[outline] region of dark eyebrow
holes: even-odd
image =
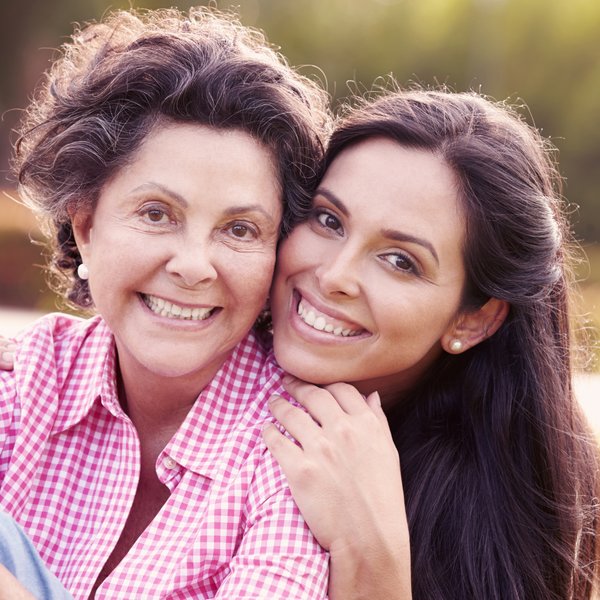
[[[271,220],[273,220],[273,215],[266,210],[259,204],[250,204],[248,205],[242,205],[230,207],[225,210],[225,214],[233,216],[233,215],[250,212],[258,212],[262,214]]]
[[[413,235],[390,229],[384,229],[380,231],[384,237],[391,240],[396,241],[413,243],[421,246],[429,251],[439,266],[439,257],[433,245],[428,240]],[[342,213],[348,217],[349,215],[349,211],[342,201],[332,192],[326,188],[320,187],[317,190],[315,195],[320,195],[324,197],[336,207]]]
[[[413,243],[421,246],[427,249],[431,254],[439,267],[439,257],[433,245],[428,240],[395,230],[385,229],[381,231],[385,238],[397,241]]]
[[[349,216],[349,211],[340,199],[332,192],[325,188],[321,187],[316,190],[315,195],[319,195],[323,196],[337,208],[346,216]]]
[[[159,183],[153,182],[147,182],[135,188],[133,192],[157,189],[174,199],[179,204],[186,208],[189,206],[188,202],[182,195]],[[259,204],[250,204],[248,205],[240,205],[227,208],[225,212],[226,215],[233,215],[248,212],[260,212],[271,220],[274,217]]]
[[[178,203],[184,207],[188,207],[190,205],[185,198],[178,193],[161,184],[154,182],[147,182],[137,187],[131,191],[136,192],[148,190],[157,189],[166,195],[170,196],[172,198]]]

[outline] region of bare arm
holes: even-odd
[[[35,597],[24,587],[18,581],[3,565],[0,565],[0,600],[35,600]]]
[[[353,387],[346,384],[335,384],[322,388],[295,380],[285,384],[288,391],[307,410],[308,414],[279,397],[274,398],[271,404],[272,413],[299,443],[300,447],[281,434],[274,425],[264,429],[265,442],[285,472],[295,500],[314,535],[331,556],[329,594],[331,600],[367,598],[374,600],[407,600],[411,598],[409,537],[404,502],[398,454],[377,395],[371,395],[366,401]]]

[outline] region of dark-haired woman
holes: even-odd
[[[266,442],[286,472],[296,501],[316,537],[331,554],[330,597],[437,600],[581,600],[590,598],[597,575],[598,461],[596,445],[573,396],[571,365],[569,234],[550,146],[507,107],[475,95],[416,90],[393,92],[349,112],[335,130],[326,154],[326,171],[315,194],[310,218],[296,227],[280,246],[271,300],[274,326],[274,353],[280,365],[293,376],[286,387],[313,418],[281,398],[273,399],[272,412],[301,445],[296,446],[272,425],[265,430]]]
[[[270,419],[266,399],[281,386],[281,372],[250,330],[263,310],[271,282],[279,233],[307,209],[318,168],[328,113],[323,92],[293,71],[259,34],[216,12],[197,8],[184,15],[175,10],[117,12],[77,33],[53,66],[23,122],[15,163],[24,199],[41,215],[52,243],[53,265],[65,297],[79,307],[94,309],[97,315],[87,320],[56,314],[45,317],[20,335],[14,371],[0,374],[0,506],[23,527],[46,564],[76,598],[325,598],[329,558],[311,534],[292,499],[283,474],[261,439],[261,424]]]

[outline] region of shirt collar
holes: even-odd
[[[164,452],[183,467],[212,479],[222,479],[231,469],[235,470],[237,462],[244,460],[246,454],[240,447],[245,446],[249,449],[258,444],[262,444],[261,425],[269,417],[266,401],[273,392],[283,393],[283,389],[275,384],[281,380],[281,369],[267,357],[267,353],[252,331],[234,350],[230,357],[199,396],[182,425],[165,448]]]
[[[266,407],[267,394],[284,393],[282,388],[266,385],[270,381],[280,382],[281,370],[252,331],[233,351],[231,355],[199,396],[183,423],[163,451],[184,468],[213,479],[223,476],[243,454],[236,450],[236,444],[243,443],[249,444],[248,437],[253,438],[251,444],[262,443],[261,425],[269,416]],[[100,402],[115,418],[128,419],[119,403],[116,387],[116,352],[114,338],[105,322],[99,316],[82,323],[85,332],[72,360],[68,361],[69,367],[61,374],[62,385],[60,409],[54,422],[53,433],[60,433],[76,425],[88,416],[96,402]],[[72,376],[77,368],[77,377]]]

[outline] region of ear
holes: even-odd
[[[510,306],[508,302],[494,298],[492,298],[478,309],[461,313],[442,338],[441,343],[445,351],[452,354],[457,354],[465,351],[493,335],[500,327],[508,315]]]
[[[83,210],[79,210],[70,214],[73,233],[78,249],[82,258],[83,262],[87,262],[90,252],[90,245],[92,233],[92,215],[90,212]]]

